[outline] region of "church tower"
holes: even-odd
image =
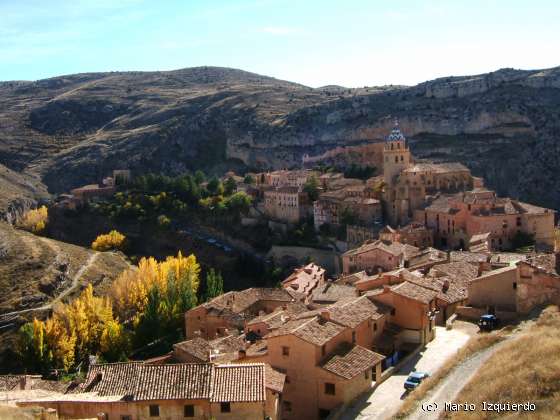
[[[402,171],[410,166],[411,160],[410,150],[409,149],[405,138],[399,128],[398,120],[395,120],[395,124],[390,134],[386,139],[383,152],[383,172],[385,184],[394,185],[397,177]]]

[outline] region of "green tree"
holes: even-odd
[[[197,170],[194,175],[194,180],[197,185],[199,185],[203,183],[206,179],[206,176],[203,171],[199,170]]]
[[[249,210],[252,203],[252,198],[244,192],[240,191],[235,193],[226,199],[225,205],[229,210],[237,214],[246,214]]]
[[[245,184],[252,185],[256,182],[255,181],[254,178],[249,174],[246,174],[243,181]]]
[[[228,177],[225,182],[224,185],[224,191],[225,195],[229,196],[233,194],[237,189],[237,185],[235,180],[231,177]]]
[[[303,191],[307,193],[309,198],[311,201],[315,201],[318,199],[319,195],[319,182],[316,177],[315,175],[312,175],[306,182],[303,187]]]
[[[217,272],[212,267],[208,272],[206,276],[206,280],[205,301],[208,301],[214,298],[223,294],[223,279],[221,273]]]
[[[210,194],[213,195],[221,195],[224,193],[224,189],[223,185],[219,180],[218,178],[214,176],[209,181],[207,185],[207,189]]]

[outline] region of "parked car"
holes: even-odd
[[[405,390],[409,391],[414,389],[418,386],[419,386],[422,381],[428,377],[429,377],[429,374],[425,372],[421,372],[417,371],[416,372],[412,372],[408,377],[404,383],[404,386]]]
[[[499,320],[495,315],[491,314],[486,314],[481,316],[478,322],[478,325],[481,331],[491,331],[496,328],[499,324]]]

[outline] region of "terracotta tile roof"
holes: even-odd
[[[268,346],[266,340],[259,340],[252,344],[248,347],[246,349],[246,353],[247,357],[256,357],[266,355],[268,351]]]
[[[275,392],[282,393],[284,388],[286,375],[272,368],[269,364],[265,364],[266,388],[270,389]]]
[[[467,287],[468,279],[466,278],[442,276],[438,277],[429,277],[419,278],[411,282],[419,286],[424,287],[436,293],[438,299],[448,303],[454,303],[464,301],[468,296],[468,291]]]
[[[179,350],[189,354],[195,357],[201,361],[208,361],[209,359],[210,344],[207,340],[197,337],[195,338],[174,344],[173,347],[174,351]]]
[[[265,400],[265,365],[261,363],[233,364],[218,365],[202,363],[195,364],[191,363],[156,365],[148,365],[134,362],[130,363],[91,365],[85,384],[79,390],[79,394],[88,394],[95,395],[97,399],[102,397],[136,401],[182,399],[208,399],[213,402],[253,402]],[[74,399],[80,399],[79,395],[75,395]],[[273,378],[278,381],[279,377]]]
[[[6,391],[10,391],[14,389],[19,388],[20,382],[22,375],[0,375],[0,391],[4,392]]]
[[[472,264],[464,261],[456,261],[453,262],[442,264],[437,265],[432,268],[429,273],[433,276],[437,276],[439,273],[455,278],[465,279],[465,281],[474,278],[478,277],[478,268]]]
[[[355,297],[359,295],[358,291],[354,287],[340,284],[333,283],[329,282],[316,288],[312,295],[312,302],[335,302],[341,299],[351,297]]]
[[[456,162],[432,163],[427,163],[420,162],[404,170],[403,172],[424,172],[441,173],[439,174],[454,172],[471,172],[467,167],[460,163]]]
[[[134,394],[136,384],[138,376],[138,368],[142,366],[142,362],[131,362],[129,363],[99,364],[90,366],[86,380],[82,387],[82,391],[87,392],[97,392],[99,396],[120,395],[126,398],[131,398]]]
[[[265,389],[265,364],[232,364],[215,366],[213,376],[211,402],[257,402],[266,400]]]
[[[294,272],[282,282],[283,288],[290,288],[305,295],[309,295],[320,283],[324,278],[325,270],[321,267],[312,263],[304,267],[294,270]]]
[[[329,313],[330,320],[336,323],[352,328],[354,328],[364,321],[368,319],[376,320],[383,317],[383,312],[365,296],[362,296],[356,299],[350,299],[339,302],[324,309]]]
[[[346,252],[344,255],[356,255],[378,249],[394,256],[404,255],[405,259],[408,259],[420,252],[420,249],[416,247],[407,244],[403,244],[398,242],[393,242],[378,240],[373,242],[367,243],[355,249]]]
[[[527,258],[526,262],[533,267],[543,271],[550,274],[559,274],[556,270],[556,264],[557,258],[560,258],[560,254],[557,255],[553,254],[536,254],[531,256]]]
[[[437,296],[437,292],[418,285],[409,281],[406,281],[398,285],[391,287],[392,292],[399,295],[422,303],[427,304],[433,300]]]
[[[493,253],[490,258],[490,262],[493,264],[508,264],[512,262],[524,261],[528,258],[526,254],[510,253]]]
[[[203,307],[210,311],[221,313],[241,314],[250,309],[251,306],[261,301],[268,301],[291,302],[295,301],[294,297],[286,290],[278,288],[251,288],[241,291],[232,291],[221,295],[199,306]]]
[[[365,280],[369,280],[371,276],[369,276],[365,271],[361,271],[359,272],[339,277],[336,281],[337,284],[347,284],[352,285],[357,283],[360,281]]]
[[[469,284],[487,280],[488,278],[492,278],[494,275],[509,272],[507,271],[517,270],[517,266],[515,265],[508,265],[508,266],[500,268],[501,269],[492,270],[484,273],[480,276],[474,279],[469,280]]]
[[[288,322],[283,326],[267,334],[266,338],[272,338],[285,335],[293,335],[314,345],[321,346],[344,331],[346,327],[327,321],[323,321],[317,315],[310,318],[295,319]]]
[[[149,400],[172,399],[204,399],[209,398],[212,390],[212,365],[206,364],[173,364],[169,365],[143,365],[137,368],[138,370],[134,392],[134,401]]]
[[[489,257],[487,253],[481,253],[462,251],[452,251],[450,254],[450,261],[452,262],[463,261],[477,264],[480,262],[489,262]]]
[[[322,365],[322,368],[345,379],[351,379],[376,365],[378,363],[385,359],[384,356],[357,345],[351,347],[347,344],[340,347],[337,351],[335,355]]]

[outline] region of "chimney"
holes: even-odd
[[[448,280],[446,280],[448,279],[444,280],[442,288],[442,290],[445,294],[449,288],[449,284],[450,285]]]
[[[323,318],[325,320],[330,320],[330,312],[327,310],[322,310],[320,313],[321,318]]]

